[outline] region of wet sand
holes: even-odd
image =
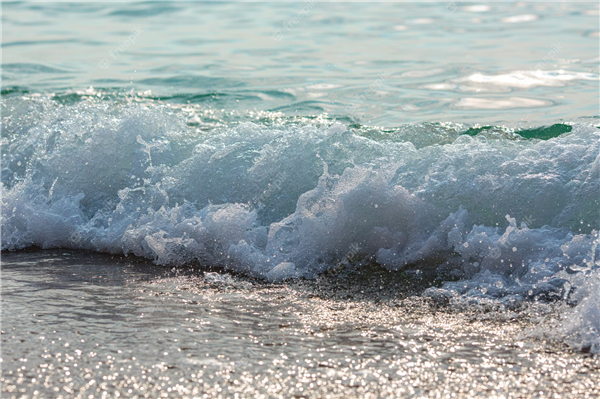
[[[2,398],[201,397],[370,398],[383,397],[600,397],[600,360],[588,354],[576,352],[559,343],[532,338],[541,311],[551,313],[551,306],[530,307],[508,310],[480,307],[462,309],[418,295],[431,281],[407,280],[406,275],[375,270],[343,276],[327,274],[316,280],[269,284],[248,278],[191,270],[168,270],[137,259],[62,250],[2,253]]]

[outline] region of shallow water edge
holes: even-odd
[[[599,395],[600,360],[586,353],[572,351],[564,344],[536,339],[532,333],[542,317],[552,317],[552,307],[539,305],[510,310],[481,307],[461,308],[416,295],[423,287],[378,271],[342,277],[323,275],[315,280],[297,280],[277,284],[221,273],[160,268],[144,260],[68,250],[32,251],[2,253],[2,391],[6,398],[39,397],[144,397],[298,397],[378,397],[405,396],[428,397],[456,395],[460,397],[548,397],[568,394],[572,397],[593,397]]]

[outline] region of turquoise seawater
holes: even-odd
[[[536,126],[565,121],[597,122],[599,85],[599,19],[597,2],[560,3],[556,2],[497,2],[484,4],[460,1],[429,3],[340,3],[306,1],[289,3],[155,2],[76,2],[3,2],[2,79],[3,93],[53,93],[58,96],[84,92],[91,87],[107,95],[132,90],[147,98],[194,105],[230,112],[275,111],[287,115],[315,116],[325,113],[344,122],[393,127],[406,123],[446,122]]]

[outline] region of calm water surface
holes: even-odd
[[[195,103],[229,111],[270,110],[289,115],[327,115],[373,125],[394,126],[409,122],[446,121],[465,123],[533,125],[598,118],[599,66],[598,50],[599,30],[598,4],[594,2],[562,3],[553,2],[480,4],[460,1],[441,3],[229,3],[151,2],[129,3],[3,3],[3,87],[6,92],[12,90],[40,93],[60,93],[85,90],[91,86],[105,91],[134,90],[174,102]]]

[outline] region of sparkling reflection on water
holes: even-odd
[[[532,396],[536,391],[585,397],[599,394],[600,361],[587,355],[570,352],[554,343],[534,341],[522,334],[532,323],[523,314],[476,315],[435,308],[416,297],[407,296],[370,280],[350,291],[325,280],[274,285],[219,274],[175,273],[138,260],[87,253],[57,250],[4,254],[2,261],[2,397],[204,397],[350,397],[422,396],[497,397]]]

